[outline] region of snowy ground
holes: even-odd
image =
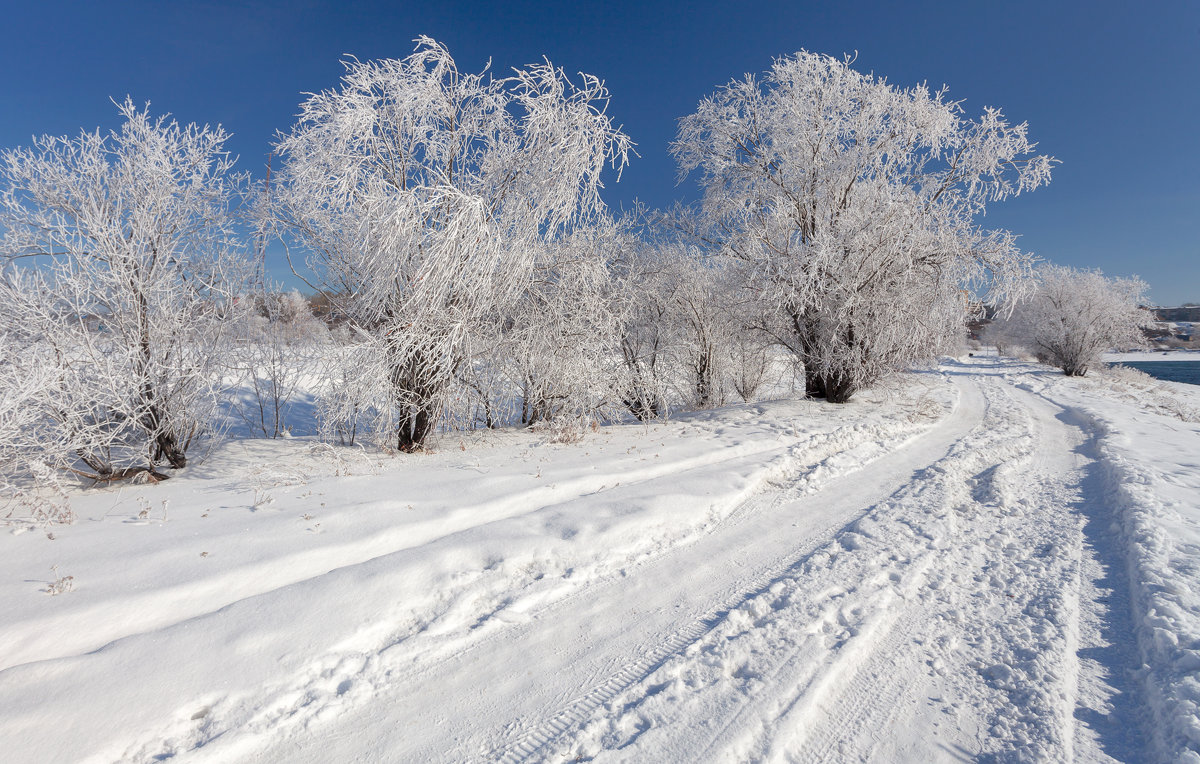
[[[1131,362],[1166,362],[1170,361],[1181,362],[1191,362],[1200,361],[1200,351],[1186,350],[1170,350],[1168,351],[1141,351],[1104,354],[1103,359],[1108,363]]]
[[[6,762],[185,761],[819,761],[1104,760],[1200,761],[1200,388],[1153,382],[1129,373],[1078,381],[1013,361],[979,358],[953,362],[845,406],[786,401],[734,406],[654,424],[602,428],[575,444],[548,443],[544,434],[503,432],[444,438],[435,454],[390,458],[296,440],[235,442],[167,484],[89,491],[72,499],[80,520],[68,527],[9,526],[0,538],[0,747]]]

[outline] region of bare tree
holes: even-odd
[[[597,416],[608,416],[614,403],[612,362],[613,338],[617,336],[617,315],[612,297],[613,279],[606,259],[622,246],[622,232],[614,222],[606,220],[581,229],[543,249],[526,290],[501,323],[504,330],[495,346],[496,362],[505,370],[511,388],[519,394],[520,423],[530,425],[562,419],[579,421]]]
[[[1136,277],[1125,279],[1105,277],[1099,270],[1083,270],[1048,264],[1037,268],[1038,284],[1032,296],[1012,307],[1010,313],[1001,316],[996,325],[996,334],[1028,349],[1069,376],[1085,376],[1088,370],[1101,363],[1101,354],[1113,348],[1142,346],[1145,342],[1140,328],[1152,323],[1152,315],[1143,307],[1147,284]]]
[[[211,426],[219,403],[220,365],[232,302],[245,284],[249,270],[233,231],[231,209],[244,184],[231,173],[232,161],[222,148],[227,136],[221,128],[182,126],[166,117],[153,118],[128,99],[118,107],[125,124],[110,134],[84,132],[76,138],[36,138],[32,147],[5,151],[0,158],[0,253],[8,259],[0,286],[5,335],[35,364],[50,371],[34,397],[57,466],[74,468],[78,459],[95,479],[109,479],[153,469],[157,464],[185,467],[188,447]]]
[[[380,383],[381,423],[389,426],[401,451],[419,448],[439,420],[471,333],[518,298],[530,280],[537,244],[554,241],[602,213],[600,173],[607,162],[622,168],[632,145],[606,115],[608,93],[600,79],[581,74],[578,86],[547,61],[515,71],[508,79],[461,72],[443,45],[422,36],[414,53],[403,60],[348,61],[341,87],[314,95],[303,104],[299,123],[276,144],[285,161],[271,212],[289,240],[301,246],[320,286],[335,299],[356,333],[383,354],[387,375]]]
[[[967,302],[960,290],[990,284],[997,295],[1013,291],[1028,275],[1031,260],[1017,250],[1010,233],[980,229],[973,220],[990,203],[1048,183],[1053,159],[1035,154],[1024,124],[1010,125],[998,110],[987,108],[978,120],[964,119],[960,105],[922,86],[903,89],[852,69],[849,61],[803,52],[776,60],[767,73],[734,81],[701,102],[696,112],[682,119],[673,149],[683,177],[697,170],[704,191],[697,233],[740,265],[743,280],[773,314],[774,333],[805,365],[806,393],[840,402],[888,372],[935,354],[960,332]]]
[[[730,273],[722,260],[712,257],[704,249],[677,240],[659,243],[658,261],[664,269],[664,277],[655,284],[663,291],[667,312],[665,318],[673,326],[669,333],[677,344],[669,356],[679,367],[681,399],[694,408],[707,408],[724,404],[728,376],[732,359],[730,354],[737,321],[732,312],[733,296],[739,286],[729,280]]]
[[[613,311],[617,324],[616,353],[620,360],[614,392],[624,406],[638,419],[644,421],[665,415],[669,407],[672,390],[677,386],[674,379],[683,362],[680,356],[682,345],[673,302],[678,272],[670,260],[671,250],[639,237],[631,238],[618,248],[611,264]]]
[[[267,293],[254,300],[246,300],[238,323],[235,350],[231,355],[237,363],[236,371],[249,393],[247,400],[235,400],[235,408],[247,424],[267,437],[277,438],[291,430],[286,420],[288,408],[302,380],[316,376],[322,353],[328,349],[329,333],[327,327],[314,316],[306,299],[297,291]]]

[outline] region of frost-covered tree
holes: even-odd
[[[603,82],[587,74],[574,83],[547,61],[518,70],[506,78],[461,72],[444,46],[423,36],[412,55],[401,60],[349,61],[340,87],[316,94],[303,103],[298,124],[276,144],[285,161],[273,203],[274,217],[306,254],[316,281],[336,302],[355,335],[382,354],[386,377],[378,381],[375,398],[381,430],[390,429],[401,451],[417,449],[437,424],[472,333],[520,297],[534,272],[536,251],[603,213],[600,174],[607,163],[622,168],[632,145],[605,114],[608,94]]]
[[[677,241],[661,244],[658,260],[665,269],[665,277],[657,285],[664,290],[666,317],[671,326],[669,333],[675,344],[669,356],[678,367],[678,384],[683,402],[695,408],[707,408],[724,404],[728,377],[732,363],[731,351],[739,321],[733,309],[739,286],[731,281],[729,270],[722,261],[709,257],[703,249]]]
[[[626,240],[611,264],[613,307],[617,327],[616,354],[620,359],[614,393],[624,407],[638,419],[644,421],[667,414],[676,372],[682,364],[679,354],[681,346],[673,303],[677,280],[677,270],[670,258],[672,251],[641,239]]]
[[[160,466],[184,467],[189,446],[211,426],[219,402],[220,372],[232,301],[245,285],[249,270],[233,231],[232,208],[243,186],[222,146],[228,136],[221,128],[182,126],[166,117],[154,118],[128,100],[118,106],[125,123],[114,133],[84,132],[76,138],[44,137],[0,155],[0,252],[7,260],[0,285],[0,331],[26,364],[35,365],[44,384],[29,398],[37,406],[41,442],[49,445],[45,456],[59,467],[75,469],[81,461],[91,476],[107,480]]]
[[[774,333],[804,363],[807,394],[839,402],[889,372],[936,354],[960,333],[967,301],[960,290],[989,283],[997,295],[1010,292],[1027,277],[1031,264],[1007,232],[983,230],[974,221],[988,204],[1047,183],[1053,159],[1035,154],[1024,124],[1011,125],[998,110],[988,108],[977,120],[965,118],[960,104],[922,86],[904,89],[851,69],[850,62],[802,51],[776,60],[767,73],[734,81],[702,101],[697,111],[681,120],[673,150],[683,177],[697,170],[703,193],[698,233],[740,265],[743,280],[774,313]]]
[[[276,438],[291,430],[287,420],[288,409],[302,380],[316,376],[322,352],[328,349],[329,333],[325,324],[315,317],[307,300],[298,291],[265,293],[256,299],[246,301],[241,308],[236,339],[236,352],[231,354],[238,363],[237,373],[246,389],[246,396],[235,401],[235,408],[247,424],[267,437]]]
[[[493,362],[505,371],[509,389],[519,395],[519,417],[522,424],[536,424],[561,419],[578,421],[598,415],[606,416],[613,404],[613,342],[618,333],[618,314],[613,298],[614,284],[607,260],[622,247],[623,232],[611,221],[580,229],[543,249],[526,289],[501,322],[503,330],[493,349]]]
[[[1037,269],[1038,284],[1032,296],[1014,306],[995,323],[996,334],[1028,349],[1069,376],[1084,376],[1088,370],[1101,363],[1101,354],[1113,348],[1143,345],[1144,341],[1141,328],[1152,323],[1152,316],[1143,307],[1147,284],[1138,278],[1107,278],[1099,270],[1081,270],[1068,267],[1046,264]]]

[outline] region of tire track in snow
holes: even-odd
[[[792,450],[787,459],[791,462],[790,475],[778,468],[774,470],[776,477],[767,479],[748,497],[740,501],[704,531],[706,535],[717,533],[757,513],[776,509],[784,503],[823,490],[829,482],[866,469],[876,460],[931,433],[895,425],[881,432],[861,424],[817,434]],[[707,633],[744,593],[745,588],[735,588],[735,596],[661,639],[657,645],[643,652],[641,658],[622,665],[584,695],[567,701],[566,706],[544,722],[541,727],[521,732],[506,744],[493,750],[485,759],[509,762],[523,761],[581,723],[618,694],[650,673],[670,657]],[[807,539],[785,559],[777,560],[755,580],[761,589],[798,561],[794,556],[799,553],[801,561],[814,550],[830,540],[838,529],[829,527]],[[543,610],[554,610],[570,606],[573,600],[590,596],[593,591],[588,587],[548,604]],[[510,735],[521,729],[518,724],[509,729]],[[863,446],[873,446],[864,453],[859,448]],[[882,436],[884,440],[877,442],[869,439]],[[934,427],[948,425],[944,420]]]
[[[988,385],[989,411],[997,410],[991,433],[978,428],[943,460],[866,517],[878,516],[879,528],[864,528],[861,519],[829,566],[778,579],[767,594],[755,593],[700,640],[675,654],[579,729],[550,730],[568,739],[531,752],[538,758],[589,757],[622,751],[635,744],[640,755],[701,760],[841,760],[870,758],[914,680],[921,684],[920,672],[955,659],[953,645],[965,638],[972,648],[958,658],[959,693],[976,725],[991,723],[977,752],[993,756],[1072,760],[1073,745],[1080,534],[1064,500],[1076,477],[1053,456],[1059,441],[1042,446],[1030,409],[996,384]],[[845,631],[826,645],[818,637],[828,627],[831,608],[837,610]],[[906,523],[930,543],[914,550],[895,523]],[[1041,537],[1062,541],[1060,553],[1035,541]],[[851,586],[849,593],[827,593],[831,581]],[[870,539],[887,538],[875,547],[855,539],[857,529]],[[694,724],[715,714],[726,719],[717,726]],[[927,586],[928,570],[951,583]],[[732,615],[751,619],[752,626],[740,631]],[[697,756],[696,738],[709,735],[708,747]],[[958,634],[963,616],[978,628]],[[750,643],[740,651],[727,647],[739,639]],[[738,685],[731,677],[752,676],[755,681]],[[1062,533],[1046,535],[1057,523]]]
[[[1029,445],[1003,463],[976,476],[971,505],[957,511],[988,518],[962,523],[957,536],[933,567],[937,570],[979,571],[973,587],[959,585],[932,589],[897,622],[891,636],[853,676],[836,697],[822,709],[825,722],[807,735],[807,744],[765,758],[810,761],[932,759],[947,757],[946,751],[890,745],[888,730],[924,726],[928,736],[939,718],[921,698],[942,700],[946,693],[966,703],[975,719],[963,719],[961,705],[954,721],[977,729],[976,754],[987,760],[1002,759],[1111,761],[1109,752],[1136,756],[1141,745],[1102,748],[1083,720],[1097,702],[1096,681],[1081,669],[1080,650],[1097,643],[1087,632],[1088,607],[1099,598],[1085,581],[1088,564],[1082,517],[1100,494],[1087,484],[1093,461],[1076,424],[1020,391],[1006,388],[1004,392],[1021,410],[1031,437]],[[919,673],[922,663],[951,668],[933,672],[919,691],[901,684]],[[939,645],[965,643],[970,651],[937,649]],[[941,628],[940,624],[966,621],[966,630]],[[902,717],[917,708],[925,713],[919,720]]]
[[[1136,651],[1127,562],[1119,534],[1120,511],[1104,475],[1104,456],[1099,445],[1102,435],[1088,415],[1064,406],[1040,390],[1040,385],[1020,384],[1018,392],[1041,410],[1049,428],[1057,428],[1076,455],[1077,494],[1071,501],[1071,514],[1079,526],[1073,551],[1077,563],[1073,569],[1074,617],[1066,631],[1067,650],[1072,654],[1074,674],[1068,678],[1070,694],[1063,701],[1063,720],[1077,761],[1148,761],[1155,725],[1147,718],[1145,692],[1137,680],[1144,668]]]
[[[494,759],[503,756],[505,761],[519,761],[529,758],[552,759],[557,756],[570,756],[572,752],[551,744],[568,733],[576,732],[586,711],[594,711],[612,702],[622,692],[639,683],[649,683],[648,698],[658,695],[667,683],[646,679],[670,660],[676,660],[685,650],[698,644],[701,638],[720,626],[749,601],[773,598],[772,589],[779,586],[781,579],[796,576],[791,582],[802,581],[825,564],[825,558],[813,560],[814,553],[829,545],[833,538],[847,530],[846,520],[852,520],[870,503],[857,505],[853,511],[841,515],[842,522],[830,525],[822,533],[811,536],[756,577],[735,581],[720,605],[686,629],[671,636],[650,658],[628,665],[608,682],[578,698],[538,726],[510,729],[507,742],[480,759]],[[847,624],[837,622],[845,617],[843,599],[851,598],[834,579],[830,579],[826,592],[835,592],[833,606],[819,605],[820,613],[814,620],[833,625],[832,631],[842,631]],[[872,590],[866,596],[890,596],[899,573],[892,571],[886,576],[879,573],[876,559],[864,560],[858,576],[876,579]],[[954,437],[938,451],[944,454],[946,448],[962,450],[962,441],[980,416],[965,413],[979,405],[972,400],[949,429]],[[914,568],[910,561],[901,561],[900,569],[907,564],[911,573]],[[974,399],[978,394],[971,389],[965,396]],[[926,467],[924,473],[935,472],[937,467]],[[797,649],[809,650],[813,645],[801,645]],[[817,494],[833,493],[832,487]],[[628,746],[633,741],[625,740],[621,745]],[[575,752],[585,758],[588,752]]]
[[[972,499],[969,482],[992,482],[1000,458],[1019,459],[1028,454],[1029,438],[1025,429],[985,431],[988,423],[994,424],[999,406],[994,389],[985,388],[988,409],[984,423],[931,470],[924,481],[908,485],[876,512],[882,531],[889,521],[914,528],[916,539],[929,539],[922,547],[905,546],[903,534],[883,533],[895,556],[907,557],[890,567],[890,606],[879,607],[868,601],[859,605],[864,614],[851,638],[817,659],[816,675],[801,681],[780,683],[782,713],[770,712],[771,700],[747,704],[759,718],[749,742],[714,744],[706,758],[717,761],[731,754],[740,760],[840,761],[866,759],[888,730],[886,722],[896,714],[901,700],[939,660],[930,647],[945,638],[933,617],[937,603],[927,590],[930,570],[947,571],[962,542],[962,524],[957,521],[963,505]],[[830,572],[840,579],[854,571]]]
[[[241,753],[263,744],[252,739],[278,737],[284,729],[300,729],[367,704],[396,685],[403,686],[501,635],[509,628],[539,618],[550,608],[567,607],[597,586],[619,581],[645,562],[673,550],[651,549],[639,560],[627,560],[614,571],[597,576],[576,569],[568,582],[531,572],[523,578],[503,580],[504,591],[474,590],[470,585],[452,599],[454,609],[469,606],[478,615],[470,629],[447,632],[443,621],[453,621],[448,612],[431,615],[414,635],[437,632],[420,651],[407,644],[413,633],[392,635],[367,652],[321,655],[309,670],[252,696],[222,698],[209,703],[202,722],[177,724],[170,730],[159,730],[125,749],[130,759],[148,759],[164,751],[163,740],[171,741],[168,749],[221,757],[225,751]],[[892,448],[944,426],[945,420],[934,424],[888,419],[880,422],[857,423],[815,432],[787,449],[764,470],[733,509],[716,512],[716,518],[691,536],[702,538],[720,532],[780,503],[781,498],[813,490],[835,477],[862,468]],[[696,539],[676,534],[671,547],[686,547]],[[629,490],[655,480],[621,481],[622,489]],[[492,604],[480,604],[479,598],[498,596]],[[510,623],[507,614],[520,611],[515,623]]]
[[[694,541],[644,561],[529,614],[529,622],[499,630],[428,663],[389,671],[366,707],[346,716],[327,732],[314,728],[315,744],[329,757],[361,755],[361,740],[369,737],[374,755],[418,759],[432,757],[489,760],[545,729],[554,738],[554,728],[570,727],[564,706],[583,709],[590,691],[597,697],[611,695],[612,685],[599,686],[633,663],[621,677],[644,675],[654,661],[630,660],[627,656],[651,653],[677,631],[685,642],[687,624],[701,622],[705,628],[723,615],[725,604],[742,600],[748,581],[769,581],[795,560],[794,550],[808,540],[816,547],[886,490],[873,482],[854,478],[860,465],[849,464],[828,484],[841,486],[833,492],[819,490],[805,502],[810,515],[798,516],[788,502],[779,504],[752,496],[754,506]],[[915,470],[934,460],[974,425],[979,413],[970,405],[960,407],[892,454],[880,454],[871,473],[890,484],[904,482]],[[460,698],[469,696],[489,708],[503,707],[500,718],[519,719],[497,728],[481,727],[475,717],[462,718]],[[273,734],[279,746],[263,753],[264,760],[316,760],[303,749]],[[550,678],[546,685],[520,668],[531,662]],[[481,689],[472,680],[481,671],[487,671],[491,686]],[[437,697],[438,703],[412,705],[406,697]],[[403,735],[385,720],[395,717],[406,718]],[[972,386],[966,384],[963,398],[973,399]],[[455,748],[447,750],[447,740],[455,740]]]

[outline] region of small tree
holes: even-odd
[[[288,408],[301,382],[306,378],[315,376],[321,352],[327,349],[329,334],[328,327],[314,316],[307,300],[297,291],[265,293],[260,298],[246,301],[238,328],[236,352],[231,355],[238,361],[238,373],[249,392],[249,399],[235,401],[235,408],[247,424],[267,437],[276,438],[291,430],[286,421]]]
[[[612,275],[612,308],[616,321],[615,353],[620,359],[614,393],[623,406],[639,420],[645,421],[666,415],[674,371],[681,366],[679,326],[675,319],[673,301],[677,285],[677,271],[668,256],[669,250],[649,243],[643,239],[631,237],[620,247],[610,267]]]
[[[518,299],[530,280],[539,248],[602,214],[600,173],[608,161],[622,167],[632,145],[605,113],[609,93],[599,79],[585,74],[577,86],[548,62],[517,70],[509,79],[461,72],[444,46],[422,36],[413,55],[402,60],[348,61],[341,88],[314,95],[303,104],[299,123],[276,144],[285,161],[271,212],[289,238],[303,247],[317,279],[359,336],[383,352],[387,378],[378,380],[377,400],[381,427],[390,427],[400,451],[418,449],[438,422],[472,334]]]
[[[152,118],[128,99],[118,107],[125,121],[119,131],[83,133],[77,138],[36,138],[32,147],[5,151],[0,157],[0,254],[9,259],[0,286],[3,332],[29,362],[50,370],[33,397],[42,418],[44,442],[54,444],[48,457],[64,468],[81,461],[95,478],[109,479],[163,464],[183,468],[189,446],[210,427],[220,402],[221,369],[232,302],[251,274],[234,234],[231,207],[241,190],[242,179],[231,174],[232,161],[222,148],[227,136],[220,128],[181,126],[165,117]]]
[[[1010,125],[998,110],[986,109],[978,120],[964,119],[960,105],[922,86],[903,89],[852,69],[849,62],[802,51],[776,60],[766,75],[737,80],[702,101],[695,113],[682,119],[673,150],[683,176],[698,170],[704,193],[697,232],[740,267],[742,283],[761,294],[760,304],[773,306],[773,334],[804,363],[807,393],[840,403],[885,374],[941,352],[960,334],[966,307],[960,289],[989,284],[997,295],[1019,289],[1031,266],[1007,232],[981,230],[973,221],[987,204],[1048,183],[1053,159],[1035,154],[1024,124]]]
[[[491,363],[505,370],[511,389],[519,392],[521,424],[531,425],[560,419],[579,421],[597,415],[606,416],[613,402],[611,379],[613,340],[618,334],[617,319],[612,298],[612,276],[605,259],[621,247],[622,232],[612,221],[606,220],[597,225],[582,229],[542,250],[528,287],[502,321],[503,330],[493,349]]]
[[[1106,278],[1099,270],[1081,270],[1057,265],[1043,265],[1037,270],[1038,286],[1030,298],[1016,304],[995,324],[997,334],[1025,347],[1069,376],[1083,376],[1101,361],[1101,354],[1115,347],[1143,345],[1142,327],[1151,323],[1153,317],[1142,307],[1147,285],[1138,278]]]

